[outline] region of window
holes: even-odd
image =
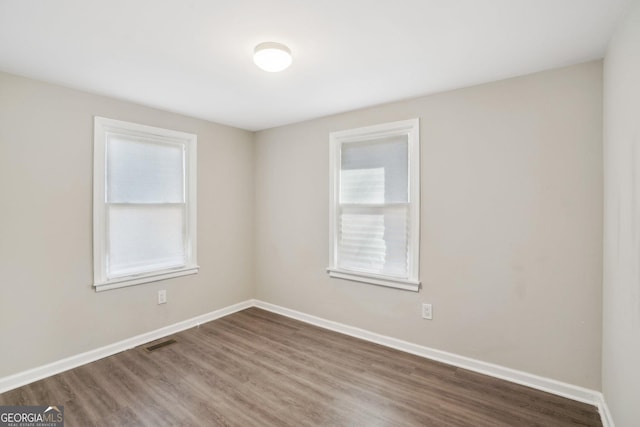
[[[330,265],[328,269],[329,276],[416,291],[419,290],[419,181],[419,119],[414,119],[363,128],[330,133]]]
[[[196,135],[103,118],[95,116],[94,130],[94,287],[99,291],[197,273],[196,244]]]

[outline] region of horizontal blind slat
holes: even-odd
[[[390,206],[362,208],[357,207],[341,208],[339,216],[339,230],[338,236],[339,268],[361,270],[392,276],[406,277],[408,273],[408,252],[407,248],[409,227],[408,218],[408,206]]]

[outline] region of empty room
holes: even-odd
[[[0,0],[0,426],[573,426],[640,427],[640,0],[399,0],[395,1],[193,0]]]

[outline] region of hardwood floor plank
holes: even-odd
[[[257,426],[472,426],[476,427],[519,426],[601,426],[599,415],[595,407],[392,349],[310,325],[256,308],[251,308],[166,338],[176,339],[177,343],[149,352],[136,348],[36,382],[0,395],[0,405],[27,405],[62,404],[65,408],[65,420],[68,426]]]

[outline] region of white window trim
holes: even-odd
[[[330,257],[328,271],[330,277],[338,278],[418,292],[420,288],[419,273],[420,205],[420,155],[419,118],[330,133],[330,176],[329,249]],[[409,210],[411,229],[408,245],[408,278],[400,278],[347,270],[338,268],[338,236],[337,221],[339,206],[339,179],[341,160],[341,146],[345,143],[358,142],[401,135],[408,135],[409,170]]]
[[[101,291],[157,281],[197,273],[199,269],[197,262],[197,199],[196,195],[197,159],[197,136],[193,134],[95,116],[94,121],[94,175],[93,202],[93,234],[94,286],[96,291]],[[187,166],[187,173],[185,177],[185,195],[187,215],[186,245],[187,253],[187,262],[185,266],[163,270],[159,270],[110,279],[106,277],[107,233],[105,179],[106,181],[106,135],[110,132],[142,137],[150,137],[164,141],[183,144],[185,148],[185,162]]]

